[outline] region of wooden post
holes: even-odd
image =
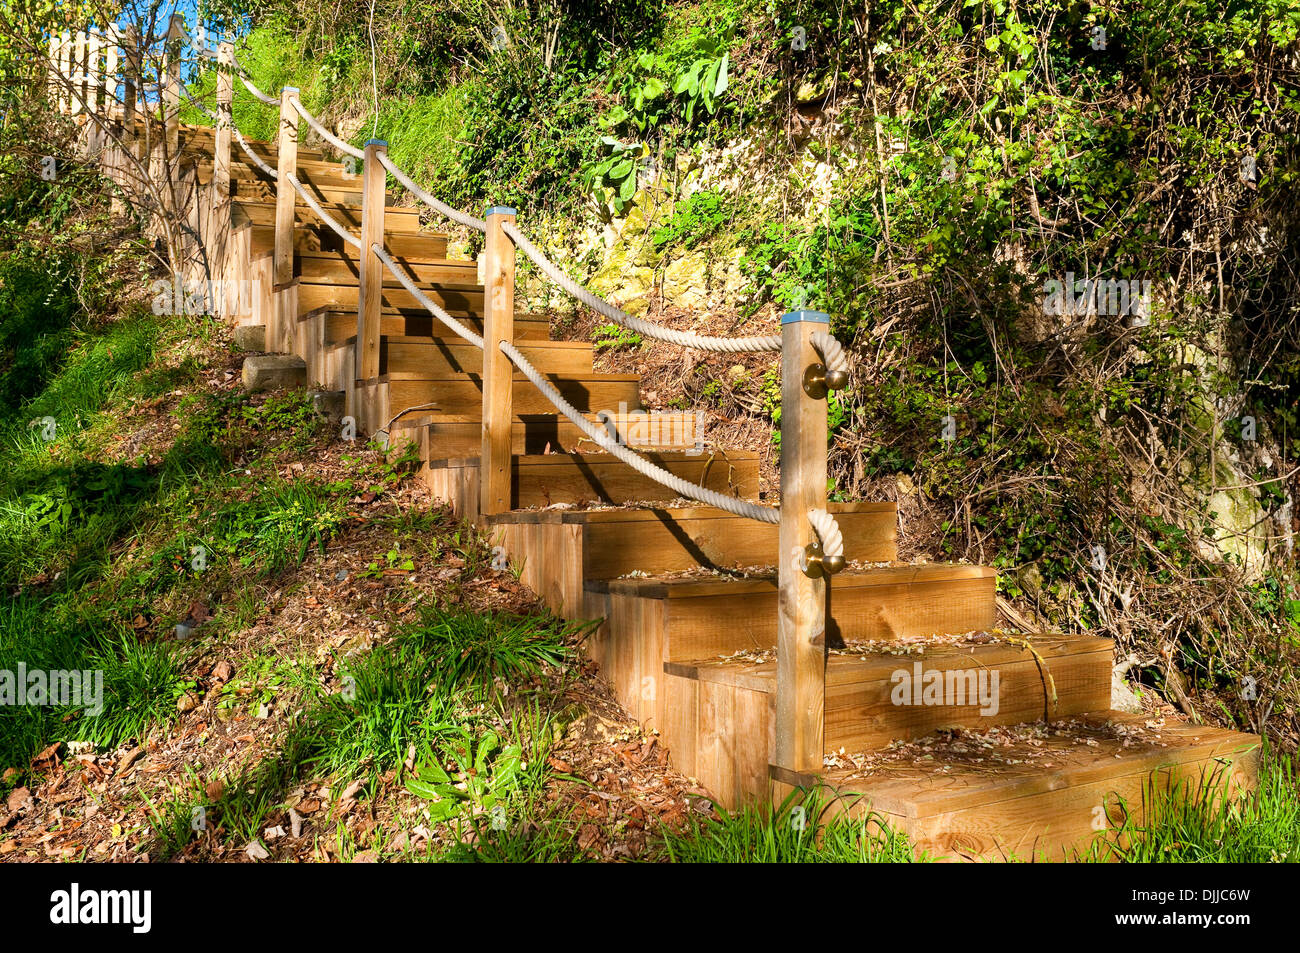
[[[384,244],[386,190],[386,172],[378,157],[387,152],[387,141],[372,139],[365,144],[362,189],[362,215],[356,363],[356,379],[371,380],[379,377],[382,299],[384,266],[371,246]]]
[[[101,90],[104,118],[110,122],[117,118],[117,105],[116,92],[120,65],[119,48],[122,34],[114,27],[110,27],[105,33],[105,63]]]
[[[278,144],[278,177],[277,182],[273,281],[275,286],[287,285],[293,278],[293,251],[296,193],[288,177],[297,173],[297,145],[299,116],[294,105],[300,91],[294,87],[284,87],[280,96],[281,104]]]
[[[101,36],[93,31],[87,31],[86,77],[87,112],[91,114],[99,114],[101,109],[100,100],[100,94],[103,84],[101,69],[101,58],[103,43]]]
[[[52,34],[50,44],[48,79],[48,93],[51,103],[55,106],[56,112],[60,109],[62,84],[60,75],[64,40],[65,34]]]
[[[173,184],[179,172],[179,161],[180,143],[179,136],[180,70],[182,54],[182,45],[186,38],[183,15],[172,14],[166,40],[166,58],[165,81],[162,93],[164,110],[165,136],[165,155],[170,163],[168,173]]]
[[[229,258],[231,251],[231,166],[234,47],[232,41],[220,42],[218,50],[218,71],[216,81],[217,100],[214,157],[214,169],[210,210],[218,274],[229,280]],[[230,315],[222,315],[228,319]]]
[[[486,210],[486,236],[484,286],[484,334],[482,434],[480,465],[480,516],[508,511],[512,504],[511,432],[513,419],[512,394],[513,364],[498,346],[502,340],[513,344],[514,295],[516,254],[514,243],[501,227],[516,220],[516,210],[504,207],[491,207]]]
[[[85,109],[85,71],[86,49],[86,31],[78,31],[75,35],[72,58],[69,71],[71,104],[69,112],[73,115],[78,115]]]
[[[126,27],[125,48],[125,66],[123,78],[123,119],[124,143],[136,158],[140,158],[136,144],[138,134],[137,125],[137,98],[141,80],[142,63],[140,49],[140,32],[138,26],[131,24]]]
[[[811,342],[812,332],[828,329],[828,316],[820,312],[794,311],[782,317],[781,513],[779,527],[777,685],[774,766],[796,776],[814,776],[822,773],[826,662],[825,621],[827,582],[825,575],[810,576],[806,571],[805,548],[817,539],[808,515],[812,509],[826,509],[827,404],[804,391],[805,369],[822,361]],[[777,780],[799,783],[788,774]]]

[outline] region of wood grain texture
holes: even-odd
[[[484,338],[481,407],[482,431],[480,455],[480,514],[488,516],[511,508],[511,443],[510,428],[515,411],[514,365],[500,349],[500,343],[513,344],[516,251],[513,242],[503,229],[503,225],[516,223],[514,211],[491,209],[487,215],[484,276]],[[446,407],[447,412],[463,413],[460,407]],[[548,408],[530,406],[530,410],[544,411]],[[520,401],[520,411],[526,405]]]
[[[385,229],[385,191],[386,173],[378,158],[388,152],[385,144],[373,140],[365,147],[364,158],[360,272],[358,278],[357,343],[357,378],[367,380],[380,375],[381,296],[385,267],[371,247],[383,244]]]
[[[801,553],[816,537],[807,515],[814,509],[826,509],[826,467],[827,411],[825,402],[808,396],[802,387],[805,369],[820,359],[810,340],[813,332],[828,327],[823,321],[782,321],[781,516],[778,545],[777,684],[774,764],[789,770],[814,771],[821,769],[823,746],[824,675],[826,643],[825,622],[827,583],[825,577],[811,577],[800,568]]]
[[[298,116],[293,104],[297,96],[296,90],[286,89],[282,92],[278,132],[276,201],[272,211],[275,228],[274,265],[274,282],[277,287],[287,284],[293,277],[293,235],[296,219],[296,193],[288,178],[297,172]],[[245,213],[254,224],[266,224],[266,206],[261,203],[240,203]]]

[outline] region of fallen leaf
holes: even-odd
[[[127,771],[144,755],[144,750],[138,746],[122,754],[117,765],[117,772],[120,773]]]

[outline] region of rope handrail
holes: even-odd
[[[278,97],[272,97],[263,92],[250,80],[241,73],[236,73],[241,82],[252,95],[266,105],[278,108],[281,104],[281,99]]]
[[[558,284],[573,297],[622,326],[648,337],[694,349],[730,353],[765,351],[779,351],[781,347],[781,336],[734,338],[711,337],[665,328],[660,325],[634,317],[591,292],[570,278],[556,266],[512,224],[503,223],[502,229],[540,270]]]
[[[364,151],[352,146],[328,131],[323,126],[302,104],[298,98],[294,97],[290,100],[294,108],[315,132],[341,152],[357,158],[364,158]]]
[[[589,421],[509,341],[501,340],[497,346],[554,407],[593,442],[636,471],[688,499],[764,523],[779,524],[781,509],[733,497],[691,482],[655,464],[609,435],[608,430]],[[537,267],[571,296],[624,327],[651,338],[695,349],[726,353],[782,351],[781,336],[722,338],[671,329],[633,317],[579,284],[562,271],[512,223],[505,222],[501,228]],[[424,293],[378,242],[370,249],[415,300],[461,338],[483,350],[484,339],[455,319]],[[448,206],[415,184],[383,151],[375,154],[381,166],[416,197],[444,217],[484,233],[487,222]],[[843,558],[843,536],[836,520],[826,509],[812,509],[807,514],[825,558]],[[826,331],[813,331],[810,340],[828,370],[848,373],[848,360],[841,343]],[[353,247],[361,250],[361,241],[327,214],[292,173],[286,178],[320,219]],[[319,135],[342,152],[363,159],[366,153],[342,141],[324,128],[297,99],[290,100],[296,110]],[[249,147],[232,122],[232,129],[242,148],[264,173],[276,175]],[[240,79],[262,102],[273,102],[241,75]],[[209,116],[216,119],[182,87],[188,100]]]
[[[680,496],[721,509],[736,515],[775,525],[780,522],[780,512],[778,508],[759,505],[694,484],[656,465],[611,437],[605,428],[595,425],[573,407],[550,382],[545,379],[510,342],[502,340],[499,344],[500,349],[558,410],[593,441],[636,471],[677,492]]]
[[[423,202],[445,217],[480,232],[486,232],[486,221],[452,208],[434,197],[416,185],[391,159],[384,151],[376,154],[380,163],[397,181]]]
[[[268,166],[245,141],[237,126],[230,122],[230,128],[236,140],[247,156],[261,172],[272,178],[276,178],[278,174],[276,170]],[[220,128],[221,119],[210,111],[205,105],[194,98],[185,85],[181,84],[180,89],[183,96],[196,108],[210,119],[214,124],[214,128]]]
[[[256,99],[269,106],[279,107],[281,103],[280,97],[272,97],[260,90],[247,76],[247,72],[232,54],[230,66],[233,66],[233,73]],[[219,50],[205,48],[199,51],[199,56],[205,58],[220,62],[220,54]]]
[[[376,243],[371,246],[374,253],[409,293],[432,314],[459,336],[480,349],[484,348],[483,338],[463,325],[425,295],[397,265],[380,244]]]
[[[295,175],[290,173],[285,176],[287,180],[303,198],[307,205],[316,213],[318,217],[342,238],[360,251],[361,245],[360,239],[352,234],[324,211],[316,201],[307,191]]]

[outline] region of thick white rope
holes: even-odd
[[[375,243],[371,247],[375,254],[402,285],[409,292],[431,313],[458,335],[481,350],[484,346],[483,338],[456,320],[419,290],[411,279],[401,270],[387,253],[379,244]]]
[[[781,350],[781,336],[734,338],[711,337],[666,328],[650,322],[635,318],[586,289],[571,279],[556,266],[511,223],[504,223],[503,230],[538,267],[545,274],[558,284],[574,298],[621,325],[650,338],[666,341],[684,347],[708,351],[732,353]]]
[[[824,509],[814,509],[809,511],[809,519],[820,541],[824,557],[843,556],[843,540],[841,531],[835,518]]]
[[[325,212],[310,194],[306,190],[294,174],[287,174],[287,180],[303,198],[307,205],[316,213],[318,217],[342,238],[360,251],[361,245],[360,239],[352,234],[334,219]]]
[[[827,331],[814,331],[810,336],[811,343],[821,356],[824,364],[828,370],[841,371],[847,374],[849,370],[848,360],[842,344]]]
[[[247,78],[247,72],[232,54],[231,64],[235,76],[239,79],[251,94],[266,105],[278,107],[280,103],[279,97],[271,97],[264,93]],[[210,49],[206,48],[200,51],[200,56],[220,62],[220,49]]]
[[[349,144],[328,131],[321,124],[301,103],[297,98],[292,98],[291,102],[295,109],[309,125],[313,129],[324,139],[340,151],[357,158],[364,158],[364,151]]]
[[[257,87],[244,75],[237,73],[238,78],[250,93],[264,104],[278,108],[281,104],[280,97],[271,97],[264,93]]]
[[[268,176],[274,179],[278,176],[277,170],[270,167],[265,163],[245,141],[238,129],[232,123],[231,128],[236,139],[243,150],[258,169]]]
[[[387,154],[382,152],[377,155],[380,163],[402,185],[423,202],[448,219],[480,232],[486,232],[486,224],[484,220],[459,211],[443,203],[415,184],[391,159]]]
[[[684,497],[757,521],[775,524],[780,521],[780,510],[732,497],[692,483],[657,466],[612,438],[605,428],[591,422],[562,396],[559,391],[534,368],[512,344],[503,340],[499,343],[500,349],[561,413],[598,445],[637,471]]]
[[[247,143],[236,126],[231,122],[230,127],[233,134],[238,143],[255,166],[265,174],[273,178],[277,177],[278,173],[264,162]],[[221,120],[200,102],[196,100],[183,83],[180,87],[182,93],[190,103],[207,116],[214,125],[214,129],[219,127]]]

